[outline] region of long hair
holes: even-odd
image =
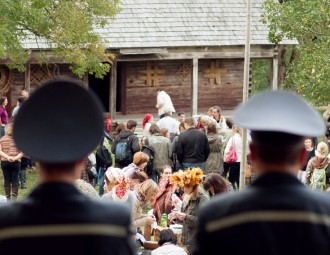
[[[233,132],[236,133],[238,133],[242,138],[242,129],[236,125],[233,125],[232,128]]]
[[[151,114],[146,114],[143,119],[142,123],[142,127],[144,130],[146,123],[154,116]]]
[[[155,196],[158,190],[158,186],[157,183],[150,179],[149,179],[138,185],[136,187],[136,192],[141,196],[144,198],[151,197],[153,194],[153,198]]]
[[[214,194],[218,194],[222,193],[227,192],[230,190],[230,185],[227,180],[217,173],[211,173],[207,174],[205,179],[203,183],[203,186],[206,191],[209,191],[210,187],[214,189]]]

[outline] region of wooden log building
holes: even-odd
[[[172,98],[176,111],[182,110],[196,114],[214,105],[218,105],[224,109],[232,109],[242,101],[244,52],[246,17],[246,0],[122,0],[122,12],[118,13],[115,19],[109,21],[106,27],[97,31],[108,41],[108,49],[116,55],[113,65],[109,74],[102,79],[97,79],[91,75],[85,75],[83,81],[89,88],[95,91],[102,101],[106,111],[114,118],[116,113],[126,114],[143,113],[156,113],[156,89],[160,88],[166,91]],[[21,73],[15,70],[10,70],[6,67],[4,62],[0,63],[0,93],[7,96],[9,100],[9,111],[15,106],[17,98],[24,87],[31,92],[43,82],[53,77],[60,76],[76,77],[71,72],[67,64],[60,61],[52,60],[52,65],[39,65],[36,56],[39,50],[52,52],[46,42],[36,44],[35,40],[31,39],[24,42],[25,47],[31,50],[31,57],[26,65],[27,69],[25,73]],[[255,0],[252,5],[251,26],[251,58],[260,58],[273,60],[273,67],[272,86],[277,87],[277,47],[268,41],[268,28],[260,22],[263,0]],[[285,40],[282,44],[292,44],[296,42]]]

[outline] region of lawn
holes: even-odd
[[[27,189],[19,189],[18,195],[18,199],[21,199],[27,196],[32,189],[38,184],[37,170],[36,169],[28,168],[27,171]],[[1,170],[0,172],[0,195],[6,196],[5,195],[4,187],[3,185],[4,183],[3,178],[3,174]]]

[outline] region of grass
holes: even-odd
[[[27,189],[19,189],[18,195],[18,199],[20,199],[25,198],[38,183],[38,177],[37,170],[30,168],[28,168],[27,171],[27,180],[26,185],[27,183]],[[0,171],[0,195],[1,195],[5,196],[4,185],[3,173],[4,172]]]

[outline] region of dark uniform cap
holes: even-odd
[[[77,81],[62,79],[58,79],[47,82],[34,92],[30,97],[20,108],[14,122],[13,136],[17,146],[22,152],[36,160],[48,163],[61,163],[72,162],[81,159],[92,151],[100,142],[103,137],[103,117],[101,105],[96,96],[83,87],[83,84]]]
[[[254,96],[245,103],[239,106],[235,112],[233,120],[235,124],[253,131],[261,131],[280,132],[298,135],[299,136],[308,136],[315,137],[325,133],[325,126],[319,113],[308,104],[309,103],[296,94],[286,91],[267,91]]]

